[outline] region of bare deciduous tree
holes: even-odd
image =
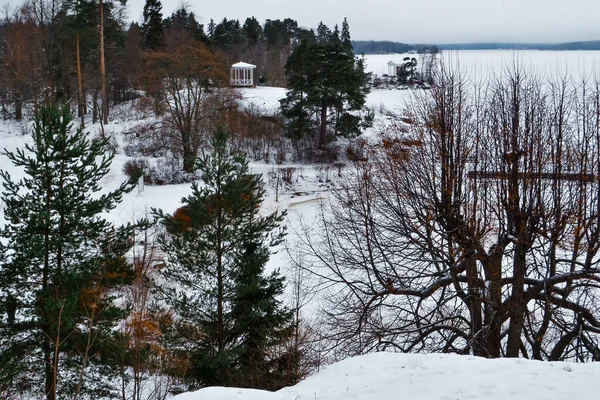
[[[164,133],[169,144],[183,159],[183,171],[193,172],[196,158],[201,144],[206,142],[214,128],[221,112],[233,106],[235,97],[229,89],[223,87],[227,80],[226,66],[220,58],[201,43],[190,39],[185,39],[185,34],[177,35],[173,31],[165,34],[165,49],[160,51],[150,51],[145,54],[144,67],[142,74],[142,81],[148,93],[154,96],[164,108],[166,116]]]
[[[474,83],[459,73],[442,68],[430,93],[421,91],[408,108],[406,133],[387,132],[368,151],[368,160],[355,163],[355,172],[334,195],[333,203],[322,208],[317,226],[307,229],[301,240],[307,267],[320,277],[330,300],[324,320],[330,322],[330,338],[343,354],[358,354],[375,350],[410,352],[454,352],[489,357],[523,357],[552,360],[570,359],[595,360],[600,356],[598,340],[600,331],[598,250],[600,246],[600,139],[598,83],[583,80],[576,83],[565,77],[551,80],[538,78],[517,63],[482,83]]]

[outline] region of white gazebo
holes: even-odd
[[[391,76],[396,76],[403,65],[405,61],[390,61],[387,63],[388,67],[388,75]]]
[[[238,87],[250,87],[254,86],[254,70],[257,66],[243,62],[239,62],[232,65],[230,72],[230,85]]]

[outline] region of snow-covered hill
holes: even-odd
[[[283,389],[275,393],[245,389],[212,387],[174,397],[173,400],[384,400],[396,399],[421,400],[553,400],[595,399],[600,395],[600,363],[583,364],[542,362],[519,359],[491,359],[454,355],[423,355],[388,353],[377,353],[351,358],[329,366],[295,386]]]

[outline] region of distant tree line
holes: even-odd
[[[210,21],[207,28],[207,40],[214,49],[220,51],[226,55],[229,62],[232,63],[243,60],[257,66],[255,73],[262,78],[268,85],[277,86],[285,86],[286,82],[284,69],[286,61],[293,49],[310,30],[300,27],[296,21],[290,18],[272,20],[268,19],[262,24],[254,17],[249,17],[242,23],[238,20],[229,20],[225,18],[220,22]]]
[[[408,44],[398,42],[388,41],[361,41],[353,40],[352,43],[354,50],[355,54],[390,54],[399,53],[397,54],[405,53],[416,50],[416,46]]]
[[[468,43],[446,44],[437,45],[441,50],[502,50],[506,49],[513,50],[600,50],[600,41],[582,41],[580,42],[570,42],[554,44],[532,43],[515,43],[511,42],[493,43]]]
[[[171,38],[184,33],[183,41],[195,40],[225,60],[223,72],[227,72],[227,65],[242,59],[257,66],[256,74],[264,76],[267,84],[285,86],[285,61],[306,31],[293,19],[267,20],[262,24],[251,16],[243,22],[225,19],[219,22],[210,21],[207,27],[200,23],[195,14],[185,7],[181,7],[167,17],[162,14],[162,3],[158,0],[148,0],[144,6],[142,23],[127,23],[124,18],[124,6],[118,1],[31,0],[12,10],[6,9],[0,25],[0,109],[3,118],[23,118],[23,105],[40,103],[46,101],[68,102],[76,106],[78,115],[85,124],[85,116],[90,116],[94,122],[101,118],[105,124],[109,122],[109,111],[114,105],[137,96],[137,90],[141,89],[139,72],[144,54],[150,51],[160,51]]]
[[[401,54],[413,51],[422,53],[423,49],[436,47],[440,50],[500,50],[504,49],[525,50],[600,50],[600,41],[592,41],[570,42],[554,44],[501,42],[491,43],[462,43],[440,44],[431,45],[425,44],[408,44],[390,41],[353,41],[354,52],[358,55],[363,54]]]
[[[354,53],[358,55],[363,54],[399,54],[411,52],[420,53],[437,53],[441,50],[437,45],[423,44],[408,44],[390,41],[352,41]]]

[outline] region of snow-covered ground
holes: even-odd
[[[237,389],[209,388],[196,393],[177,396],[178,400],[275,399],[308,399],[315,400],[404,398],[418,400],[491,399],[564,399],[580,396],[592,399],[600,393],[600,364],[543,363],[521,360],[490,360],[456,356],[425,355],[373,354],[343,361],[327,368],[297,385],[274,393]],[[263,207],[265,213],[280,210],[289,211],[286,223],[291,232],[295,230],[300,219],[310,222],[316,214],[316,206],[320,200],[328,197],[329,178],[334,180],[338,172],[336,168],[316,165],[282,165],[294,169],[293,183],[275,197],[275,188],[268,178],[269,172],[274,172],[278,166],[261,162],[250,163],[252,172],[263,173],[267,194]],[[443,54],[449,61],[460,57],[460,65],[487,71],[501,69],[501,62],[509,62],[516,57],[540,71],[560,72],[563,65],[575,75],[582,71],[589,72],[600,67],[600,52],[550,52],[528,51],[516,53],[509,51],[462,51]],[[128,194],[108,218],[117,223],[127,223],[147,215],[152,208],[160,208],[169,214],[181,206],[181,199],[192,192],[189,184],[164,186],[148,186],[140,193],[136,190]],[[385,120],[381,112],[399,114],[411,97],[411,90],[374,90],[368,96],[367,105],[378,114],[378,124]],[[281,88],[259,87],[241,90],[244,102],[268,111],[276,111],[286,91]],[[23,135],[23,125],[12,121],[0,121],[0,148],[13,151],[31,141],[30,135]],[[119,149],[110,173],[102,182],[104,192],[115,189],[127,178],[123,172],[123,166],[130,158]],[[387,61],[402,59],[403,55],[367,56],[367,70],[380,74],[387,72]],[[107,133],[119,137],[122,131],[130,128],[136,121],[116,119],[105,127]],[[279,268],[285,273],[289,260],[283,248],[270,260],[267,268],[271,270]],[[22,177],[22,171],[15,170],[3,152],[0,155],[0,169],[7,170],[16,178]],[[92,135],[99,132],[99,126],[87,128]],[[376,124],[368,133],[374,132],[381,127]]]
[[[455,355],[423,355],[388,353],[376,353],[347,359],[332,365],[294,386],[275,392],[233,388],[212,387],[174,397],[173,400],[382,400],[394,399],[426,400],[565,400],[598,398],[600,391],[600,364],[551,363],[518,359],[488,359]]]

